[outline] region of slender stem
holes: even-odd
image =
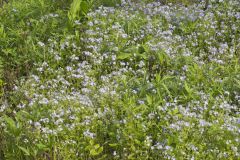
[[[206,0],[204,10],[206,10],[207,9],[209,4],[209,0]]]

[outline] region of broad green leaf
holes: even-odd
[[[4,119],[10,129],[15,130],[16,128],[15,121],[11,118],[7,116],[4,116]]]
[[[146,95],[148,104],[151,105],[153,101],[152,102],[152,97],[148,95]]]
[[[47,148],[47,146],[41,143],[35,145],[39,148],[38,149],[42,150]]]
[[[96,145],[95,145],[93,149],[90,150],[90,155],[95,156],[99,155],[101,152],[102,154],[103,148],[102,146],[101,148],[99,144],[98,144]]]
[[[92,140],[90,140],[90,145],[94,145],[94,141]]]
[[[70,11],[69,9],[68,16],[71,21],[75,20],[75,18],[76,18],[78,13],[80,12],[81,8],[81,6],[82,0],[73,0],[73,2],[71,4]]]
[[[147,54],[138,54],[138,56],[145,60],[147,60]]]
[[[93,148],[97,149],[101,146],[98,144],[97,144],[93,146],[95,147]]]
[[[87,13],[89,9],[89,3],[85,1],[84,0],[81,4],[80,8],[83,14],[87,14]]]
[[[126,53],[122,52],[116,57],[120,60],[122,60],[130,58],[132,55],[130,53]]]
[[[113,144],[109,144],[109,146],[114,147],[118,146],[118,144],[116,143],[111,143]]]
[[[145,48],[143,46],[139,46],[138,49],[138,53],[143,54],[145,52]]]
[[[188,94],[192,94],[192,91],[186,82],[185,81],[184,86]]]
[[[30,154],[29,150],[20,146],[17,147],[24,152],[26,156],[30,156]]]

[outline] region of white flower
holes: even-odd
[[[165,146],[166,151],[167,150],[171,150],[173,148],[170,146]]]
[[[116,59],[116,55],[112,55],[112,60],[115,61]]]
[[[67,65],[66,69],[68,72],[72,71],[72,67],[68,66]]]
[[[79,20],[75,20],[74,22],[75,24],[80,25],[81,24]]]
[[[43,99],[39,101],[39,104],[45,104],[45,105],[49,103],[49,100],[47,98],[43,98]]]
[[[46,45],[42,42],[40,40],[37,44],[42,47],[44,47]]]
[[[204,121],[206,120],[200,119],[199,122],[200,126],[204,127],[205,126],[209,126],[210,124],[211,123]]]
[[[91,22],[88,22],[88,26],[90,26],[90,27],[94,25],[93,22],[89,21]]]
[[[59,55],[55,55],[54,59],[55,57],[55,61],[56,59],[57,61],[61,60],[61,57]]]
[[[141,66],[141,68],[145,66],[145,65],[144,61],[140,61],[139,66],[140,68]]]
[[[142,100],[138,100],[138,103],[140,104],[144,104],[146,103]]]
[[[8,105],[4,104],[0,106],[0,112],[2,112],[8,107],[6,106]]]
[[[90,138],[94,138],[95,136],[96,135],[88,130],[90,129],[87,129],[87,130],[83,132],[83,135]]]
[[[126,34],[122,34],[122,38],[127,38],[129,36]]]
[[[40,128],[41,126],[42,125],[38,122],[35,122],[34,125],[36,128]]]
[[[18,108],[20,109],[25,108],[26,105],[24,104],[21,104],[17,105],[17,109]]]

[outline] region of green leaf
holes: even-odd
[[[145,54],[138,54],[138,56],[145,60],[147,60],[147,55]]]
[[[239,80],[235,78],[236,79],[234,79],[237,84],[237,87],[240,88],[240,81]]]
[[[90,140],[90,145],[94,145],[94,141],[92,140]]]
[[[70,11],[69,9],[68,16],[71,21],[75,20],[75,19],[80,11],[81,10],[81,6],[82,0],[73,0],[73,2],[71,4]]]
[[[151,105],[153,101],[152,102],[152,97],[148,95],[146,95],[148,104]]]
[[[104,148],[99,146],[101,145],[97,144],[96,144],[93,149],[90,150],[90,155],[95,156],[100,154],[101,152],[102,154],[103,149]]]
[[[4,29],[4,25],[1,25],[0,28],[0,37],[5,38],[6,36]]]
[[[35,145],[37,146],[39,150],[43,150],[47,148],[47,146],[41,143]]]
[[[130,58],[132,55],[129,53],[120,52],[120,53],[117,57],[117,59],[122,60]]]
[[[89,3],[85,1],[82,2],[80,8],[81,6],[80,10],[81,8],[81,12],[85,15],[86,15],[89,9]]]
[[[138,53],[143,54],[145,52],[145,48],[143,46],[139,46],[138,49]]]
[[[24,152],[26,156],[30,156],[30,154],[29,150],[20,146],[17,147]]]
[[[8,128],[9,126],[9,129],[15,130],[16,128],[15,121],[11,118],[5,115],[4,117],[5,123],[6,121]]]
[[[179,111],[178,108],[174,108],[176,109],[172,110],[172,115],[176,115]]]
[[[173,99],[170,91],[167,86],[163,83],[162,84],[162,85],[170,97],[172,99]]]
[[[187,92],[187,93],[191,95],[192,91],[186,82],[184,84],[185,89]]]
[[[128,159],[135,159],[134,156],[134,154],[132,152],[128,157]]]
[[[98,144],[97,144],[93,146],[95,147],[93,148],[97,149],[101,146]]]
[[[118,146],[118,144],[116,143],[111,143],[113,144],[109,144],[109,146],[114,147]]]

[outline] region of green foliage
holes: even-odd
[[[103,0],[94,1],[88,0],[11,0],[0,9],[0,152],[0,159],[26,160],[61,159],[65,160],[90,159],[106,160],[119,159],[180,159],[239,159],[239,138],[240,72],[239,58],[240,54],[239,13],[239,0],[211,2],[208,9],[204,10],[204,3],[193,5],[195,1],[179,0],[167,0],[162,3],[156,3],[152,0],[134,1]]]
[[[102,6],[111,7],[117,6],[116,5],[121,3],[121,0],[96,0],[95,2],[97,6],[104,5]]]
[[[70,9],[68,13],[68,19],[69,17],[70,21],[74,21],[74,20],[83,18],[89,11],[92,8],[93,2],[92,0],[73,0],[73,2],[71,4]]]
[[[44,60],[44,51],[36,45],[40,41],[45,42],[49,39],[51,35],[58,35],[61,33],[63,34],[67,28],[66,16],[63,11],[53,8],[55,4],[50,1],[46,1],[42,0],[36,1],[23,0],[16,2],[14,1],[10,4],[6,4],[0,13],[0,25],[1,27],[0,32],[1,36],[0,41],[1,45],[0,48],[2,64],[3,77],[5,81],[8,81],[6,89],[11,89],[14,82],[17,78],[24,76],[31,72],[31,69],[34,62],[40,62]],[[56,12],[55,14],[51,14],[51,12]],[[55,15],[59,18],[54,18]]]

